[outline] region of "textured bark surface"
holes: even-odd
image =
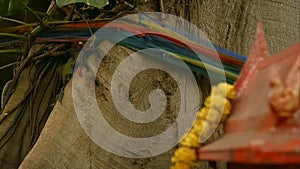
[[[164,9],[166,13],[174,14],[182,17],[190,21],[200,28],[208,37],[212,42],[220,46],[244,55],[247,55],[250,50],[256,26],[256,21],[262,20],[265,30],[270,53],[275,53],[299,41],[299,11],[300,5],[298,0],[280,0],[276,1],[272,0],[229,0],[225,1],[213,0],[164,0]],[[84,132],[79,124],[74,111],[71,95],[71,83],[69,83],[65,90],[65,94],[62,105],[57,104],[52,112],[40,137],[31,152],[27,155],[20,168],[24,169],[31,168],[98,168],[109,169],[113,168],[117,169],[121,168],[136,169],[151,169],[155,168],[166,169],[170,166],[170,158],[173,152],[171,151],[165,153],[158,156],[144,159],[131,159],[118,156],[105,151],[95,144]],[[117,47],[113,53],[113,59],[107,58],[100,70],[103,74],[99,78],[100,84],[96,90],[99,107],[103,107],[106,113],[108,119],[112,120],[112,125],[118,128],[129,135],[140,136],[147,136],[165,129],[170,124],[173,122],[178,97],[175,88],[169,87],[173,82],[171,78],[162,72],[156,71],[151,73],[144,72],[145,79],[140,75],[136,77],[137,81],[132,83],[131,93],[133,104],[139,109],[143,110],[149,108],[148,94],[139,95],[138,89],[142,86],[144,87],[143,93],[146,93],[157,87],[168,90],[171,101],[167,111],[170,114],[166,114],[161,118],[161,122],[157,123],[156,130],[150,127],[131,126],[128,130],[119,125],[124,122],[121,118],[115,118],[116,112],[111,104],[111,96],[109,95],[111,74],[112,68],[117,66],[122,58],[133,52],[123,47]],[[153,3],[151,11],[159,4],[158,1],[153,2],[149,1],[148,3]],[[207,84],[200,87],[205,94]],[[201,80],[199,84],[208,83]],[[143,10],[145,6],[138,8]],[[149,79],[153,79],[152,83]]]
[[[246,56],[249,54],[254,38],[257,22],[262,21],[266,35],[267,43],[270,54],[273,54],[294,44],[300,40],[299,34],[300,30],[300,1],[296,0],[233,0],[227,0],[223,1],[215,0],[164,0],[164,8],[165,12],[179,16],[189,21],[194,24],[210,39],[212,43],[235,52]],[[225,168],[221,163],[217,168]],[[205,168],[210,168],[206,166]]]
[[[38,139],[38,137],[42,130],[47,119],[53,108],[53,104],[55,103],[55,95],[61,87],[60,81],[61,77],[59,69],[62,64],[62,60],[55,58],[46,58],[43,60],[29,63],[21,72],[17,79],[15,89],[12,83],[7,89],[8,90],[13,91],[11,97],[5,96],[8,101],[0,115],[0,169],[10,169],[17,168]],[[30,54],[35,53],[45,47],[51,47],[51,45],[34,45],[31,49]]]
[[[165,0],[165,12],[176,15],[184,18],[191,22],[204,32],[213,43],[225,48],[244,55],[248,55],[252,44],[256,27],[257,21],[262,21],[266,34],[268,46],[271,54],[277,53],[281,50],[286,48],[299,41],[300,23],[300,1],[296,0],[226,0],[222,1],[216,0]]]
[[[160,155],[148,158],[140,159],[132,159],[118,156],[102,149],[89,138],[80,125],[74,110],[72,94],[72,85],[70,82],[65,89],[65,93],[62,104],[57,103],[47,122],[39,139],[31,151],[26,157],[20,167],[21,169],[56,168],[80,168],[123,169],[151,169],[156,168],[167,169],[171,166],[170,157],[172,156],[173,150],[168,151]],[[181,100],[181,96],[175,81],[171,76],[166,73],[159,70],[145,70],[138,74],[131,82],[129,96],[133,105],[139,110],[144,111],[149,109],[149,93],[154,89],[160,89],[165,92],[167,99],[167,105],[165,111],[159,118],[152,122],[147,124],[138,124],[125,119],[116,109],[113,103],[110,89],[112,77],[117,67],[123,59],[129,55],[132,51],[124,47],[117,46],[112,49],[99,66],[98,73],[99,84],[96,88],[96,96],[99,107],[103,115],[113,128],[119,132],[131,137],[149,137],[155,135],[164,131],[173,124],[180,108]],[[205,98],[207,85],[200,87],[200,98]],[[170,138],[170,141],[178,139],[176,134]],[[142,63],[148,62],[141,57],[140,61],[135,62]],[[206,84],[205,80],[198,83]],[[185,77],[180,78],[184,80],[189,80]],[[131,71],[132,67],[128,67],[128,71]],[[192,88],[188,84],[185,88]],[[200,99],[200,102],[204,101]]]

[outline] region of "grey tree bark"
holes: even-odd
[[[260,21],[263,23],[267,41],[270,53],[274,54],[286,48],[299,41],[300,23],[299,25],[300,15],[300,1],[296,0],[223,0],[225,1],[213,0],[164,0],[164,6],[165,12],[182,17],[191,22],[204,32],[213,43],[222,47],[247,56],[251,47],[256,27],[257,22]]]
[[[270,49],[270,53],[275,53],[299,41],[299,14],[300,2],[296,0],[228,0],[224,1],[214,0],[164,0],[163,6],[164,12],[180,16],[190,21],[200,28],[209,38],[213,43],[233,51],[245,55],[249,54],[257,21],[262,20],[266,33],[267,41]],[[131,159],[117,156],[105,151],[97,146],[84,133],[79,124],[73,109],[71,99],[71,89],[70,84],[66,88],[65,93],[65,97],[62,105],[57,105],[51,115],[37,143],[21,164],[20,169],[35,168],[101,168],[106,169],[117,168],[140,169],[144,168],[148,169],[157,168],[168,169],[171,164],[169,160],[174,150],[172,150],[158,156],[144,159]],[[101,83],[101,91],[97,94],[101,103],[106,104],[110,100],[105,92],[109,92],[108,83],[110,76],[100,77]],[[169,117],[157,125],[163,128],[172,122]],[[138,136],[147,133],[151,133],[151,129],[139,130]],[[148,104],[144,103],[147,98],[142,98],[136,104]],[[156,78],[165,76],[156,74],[148,77]],[[153,6],[159,5],[158,1],[153,2],[149,1],[148,3],[153,3]],[[124,49],[120,48],[115,50],[124,53]],[[108,112],[112,109],[107,104],[106,108]],[[175,101],[170,107],[176,107]],[[106,61],[113,66],[111,60]],[[132,95],[135,95],[137,91],[133,91]],[[144,4],[143,0],[139,2]],[[115,121],[116,124],[121,121]],[[117,53],[114,55],[119,57]],[[143,7],[138,8],[143,10]]]

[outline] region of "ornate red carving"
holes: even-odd
[[[235,85],[237,92],[237,99],[234,101],[232,114],[226,122],[225,135],[215,142],[206,146],[199,150],[199,159],[205,160],[222,161],[228,161],[236,163],[259,164],[300,164],[300,118],[299,95],[299,85],[300,71],[299,67],[300,49],[300,42],[285,50],[273,56],[269,56],[261,23],[259,23],[257,28],[256,39],[247,62],[244,66],[240,76]]]

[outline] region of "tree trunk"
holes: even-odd
[[[260,20],[263,22],[270,51],[270,53],[275,53],[299,41],[299,11],[300,5],[298,0],[291,0],[287,1],[281,0],[276,1],[272,0],[229,0],[225,1],[213,0],[165,0],[161,1],[155,0],[146,2],[143,0],[136,0],[135,4],[143,4],[136,7],[143,11],[148,4],[151,11],[159,9],[167,13],[173,14],[184,18],[198,26],[208,37],[213,43],[225,48],[244,55],[248,55],[252,43],[257,21]],[[113,168],[117,169],[121,168],[136,169],[151,169],[155,168],[166,169],[171,166],[170,159],[173,153],[173,149],[169,151],[157,156],[141,159],[134,159],[117,156],[104,150],[94,143],[84,132],[79,123],[74,110],[72,99],[72,88],[70,82],[65,89],[65,93],[62,104],[57,103],[50,116],[38,140],[32,149],[23,161],[20,167],[21,169],[34,168],[94,168],[109,169]],[[116,127],[121,131],[129,135],[140,136],[148,136],[154,133],[162,131],[174,122],[179,97],[175,89],[168,87],[170,102],[161,122],[155,124],[156,130],[151,127],[132,126],[127,128],[121,128],[124,121],[120,118],[115,116],[117,112],[112,105],[112,99],[110,95],[110,81],[112,77],[111,68],[117,66],[123,58],[132,52],[128,49],[118,46],[112,53],[112,57],[107,59],[99,71],[104,72],[102,76],[98,76],[100,85],[96,87],[96,93],[98,105],[104,109],[106,114],[107,118],[111,120],[112,125]],[[143,93],[147,93],[157,86],[164,88],[168,85],[173,84],[172,79],[161,72],[157,71],[150,74],[145,72],[143,81],[139,81],[135,83],[132,89],[139,85],[144,87]],[[133,104],[138,108],[143,110],[149,108],[148,95],[140,95],[138,90],[132,90],[130,94],[133,98]],[[200,85],[201,91],[200,105],[207,94],[207,85]],[[4,151],[0,151],[5,155],[11,153],[9,147]],[[207,79],[200,81],[200,84],[207,83]],[[7,161],[14,160],[9,157],[5,157]],[[19,164],[22,160],[22,157],[15,163]],[[155,82],[147,82],[151,78]],[[16,164],[13,165],[15,169]]]
[[[267,42],[271,54],[274,54],[286,48],[299,41],[299,35],[300,5],[300,1],[296,0],[223,0],[225,1],[213,0],[164,0],[164,6],[165,12],[182,17],[194,24],[206,34],[213,43],[222,47],[247,56],[251,47],[253,40],[257,22],[260,21],[263,23],[266,35]]]
[[[173,153],[174,149],[168,151],[157,156],[140,159],[122,157],[104,150],[92,141],[87,135],[79,123],[74,109],[74,105],[72,95],[72,86],[71,81],[66,87],[64,91],[64,97],[61,104],[57,103],[52,112],[41,134],[40,138],[21,164],[20,169],[57,168],[77,168],[126,169],[147,169],[160,168],[165,169],[169,168],[171,164],[170,159]],[[104,59],[98,69],[98,74],[99,84],[95,89],[98,104],[102,114],[112,127],[119,132],[124,134],[129,137],[149,137],[163,132],[173,124],[175,120],[182,102],[180,98],[184,97],[172,77],[166,73],[158,70],[141,71],[131,82],[129,89],[129,96],[133,105],[139,110],[143,111],[148,110],[151,105],[149,103],[149,93],[153,90],[159,88],[165,92],[167,99],[166,109],[159,118],[152,122],[145,124],[138,124],[124,118],[116,109],[110,92],[112,77],[117,67],[124,58],[128,57],[133,51],[121,46],[115,46]],[[137,64],[153,62],[155,64],[160,64],[159,61],[150,61],[140,56],[140,61],[134,60]],[[200,97],[205,98],[207,94],[205,90],[207,86],[200,86]],[[129,72],[134,70],[135,65],[131,65],[126,68]],[[177,133],[168,139],[177,141]],[[184,81],[191,80],[186,77],[179,77]],[[199,81],[199,85],[207,83],[206,79],[203,81]],[[185,87],[189,90],[192,86],[187,84]],[[105,42],[100,47],[106,47]],[[90,59],[88,63],[94,63]],[[124,90],[122,86],[118,90]],[[111,137],[109,134],[104,137]],[[200,99],[201,104],[204,101]],[[144,150],[151,152],[153,150]],[[173,77],[178,80],[178,77]],[[179,126],[182,124],[175,124]]]

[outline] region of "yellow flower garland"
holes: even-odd
[[[193,128],[185,136],[181,141],[179,147],[175,152],[171,160],[173,164],[172,169],[192,169],[197,161],[197,154],[196,150],[202,146],[199,142],[199,139],[203,138],[207,138],[211,132],[215,128],[211,128],[212,124],[218,125],[220,124],[215,124],[220,120],[220,123],[224,123],[229,115],[231,111],[232,106],[231,105],[231,100],[235,99],[236,91],[234,90],[234,86],[227,83],[221,83],[212,88],[210,96],[205,99],[204,106],[197,114],[197,118],[193,124]],[[221,121],[219,118],[222,112]],[[225,105],[223,104],[225,100]]]

